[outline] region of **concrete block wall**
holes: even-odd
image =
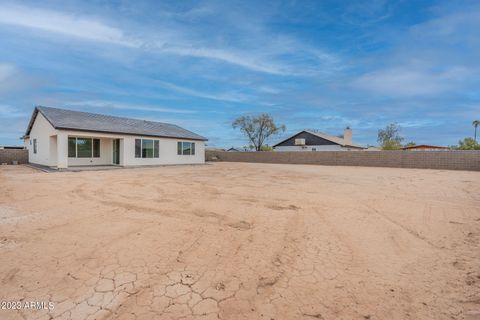
[[[461,170],[480,171],[480,151],[461,151],[457,150],[447,151],[400,151],[333,151],[311,152],[238,152],[206,151],[206,161],[254,162],[259,163],[303,164],[354,166],[383,167],[433,169]]]
[[[14,161],[18,161],[19,164],[24,164],[29,162],[28,159],[28,150],[24,149],[0,149],[0,164],[6,163],[11,165]]]

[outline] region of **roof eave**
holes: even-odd
[[[172,136],[153,135],[149,134],[130,133],[122,132],[107,131],[97,130],[92,130],[75,128],[67,127],[55,127],[55,129],[60,130],[68,130],[86,132],[90,132],[94,133],[96,132],[100,133],[115,134],[123,135],[136,136],[140,136],[155,137],[160,138],[181,139],[190,140],[201,141],[208,141],[208,139],[204,137],[194,138],[190,137]]]

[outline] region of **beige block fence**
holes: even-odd
[[[214,151],[206,150],[206,161],[249,162],[260,163],[295,164],[327,165],[336,166],[355,166],[378,167],[409,168],[432,169],[461,170],[480,171],[480,151],[462,151],[458,150],[440,151],[336,151],[302,152],[234,152]]]
[[[14,161],[18,162],[18,164],[23,164],[28,163],[28,150],[24,149],[0,149],[0,164],[13,164]]]

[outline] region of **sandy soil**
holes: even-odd
[[[0,319],[306,319],[477,319],[480,308],[480,172],[255,164],[216,163],[210,165],[117,170],[93,172],[40,173],[24,166],[0,166],[0,300],[5,301],[49,301],[54,303],[54,310],[0,310]]]

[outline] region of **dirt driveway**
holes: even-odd
[[[217,163],[209,165],[82,172],[44,173],[22,166],[0,166],[0,297],[4,306],[11,308],[5,301],[19,301],[20,311],[0,310],[0,319],[348,319],[476,319],[475,312],[480,312],[480,172],[256,164]]]

